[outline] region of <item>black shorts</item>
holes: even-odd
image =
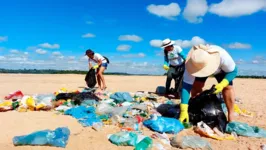
[[[224,73],[220,73],[213,76],[216,78],[216,79],[219,84],[224,78],[226,74],[227,73],[222,72]],[[195,80],[196,81],[204,82],[205,84],[205,80],[206,81],[208,77],[196,77]],[[233,81],[232,81],[228,83],[230,84],[228,85],[233,85]]]

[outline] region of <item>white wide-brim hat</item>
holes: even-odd
[[[188,72],[189,73],[193,76],[198,77],[207,77],[211,75],[216,72],[220,65],[220,54],[217,50],[206,45],[201,44],[197,46],[193,46],[189,52],[185,65]]]
[[[168,38],[162,41],[161,49],[162,48],[166,48],[164,47],[170,46],[175,44],[176,43]]]

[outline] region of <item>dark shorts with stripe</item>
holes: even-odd
[[[214,76],[219,84],[225,77],[226,73],[223,72],[215,75]],[[205,80],[206,81],[208,77],[196,77],[195,80],[196,81],[204,82],[205,84]],[[233,81],[232,81],[228,83],[230,84],[228,85],[233,85]]]

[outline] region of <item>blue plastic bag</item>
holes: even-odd
[[[184,129],[184,127],[180,121],[176,119],[172,118],[163,117],[159,116],[152,116],[152,118],[143,122],[144,125],[150,129],[157,132],[161,133],[165,132],[166,133],[173,133],[175,134],[179,132]]]
[[[226,132],[229,133],[235,132],[237,135],[250,137],[265,138],[266,138],[266,130],[263,129],[256,126],[249,126],[248,124],[239,122],[231,122],[227,124],[226,128]]]
[[[131,96],[128,92],[117,92],[113,94],[110,96],[110,98],[115,100],[116,103],[122,103],[126,101],[129,102],[133,101],[132,97]]]
[[[95,109],[94,107],[90,107],[86,108],[85,106],[80,106],[78,107],[72,108],[67,110],[66,112],[65,110],[65,115],[70,115],[75,118],[79,120],[78,121],[81,125],[85,127],[90,126],[94,125],[92,124],[98,122],[102,122],[100,118],[95,114]]]
[[[109,141],[114,144],[118,146],[135,146],[137,144],[138,136],[136,133],[130,132],[118,132],[120,133],[113,134],[109,137]]]
[[[89,113],[91,114],[88,114],[86,118],[82,118],[77,121],[84,127],[91,126],[92,126],[94,122],[95,123],[98,122],[102,122],[100,118],[95,114],[93,113]]]
[[[45,130],[34,132],[28,135],[19,136],[15,136],[13,139],[13,143],[15,146],[26,145],[30,145],[37,146],[35,145],[48,146],[52,146],[65,148],[69,139],[70,131],[69,129],[65,127],[60,127],[62,128],[58,128],[53,131],[51,130]]]
[[[66,110],[64,114],[66,115],[70,115],[75,118],[77,119],[86,118],[89,113],[95,113],[95,109],[94,107],[90,107],[86,108],[85,106],[80,106],[73,108],[67,110],[67,112]]]
[[[209,142],[206,140],[198,136],[188,136],[178,137],[176,136],[172,138],[171,137],[170,142],[173,147],[175,147],[183,149],[191,148],[192,149],[199,149],[208,150],[212,150],[212,148]]]

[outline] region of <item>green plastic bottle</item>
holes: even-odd
[[[153,142],[151,138],[147,137],[146,137],[135,146],[135,150],[148,150],[152,148],[152,144]]]

